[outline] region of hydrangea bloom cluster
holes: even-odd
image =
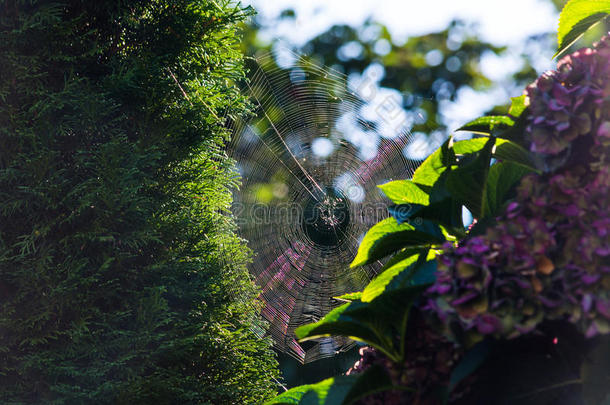
[[[439,258],[439,270],[436,283],[428,290],[424,309],[435,313],[441,322],[453,332],[476,336],[489,335],[512,337],[531,331],[544,319],[567,319],[577,325],[588,337],[610,332],[610,167],[610,36],[606,36],[591,49],[583,49],[563,58],[555,71],[545,73],[526,89],[529,102],[527,134],[531,150],[540,157],[542,173],[528,175],[521,181],[516,198],[494,225],[488,228],[485,234],[468,238],[455,247],[447,246],[446,253]]]
[[[610,71],[610,45],[607,35],[591,49],[587,48],[578,51],[560,60],[557,70],[545,73],[526,89],[530,102],[530,121],[527,130],[531,137],[531,151],[554,156],[572,148],[578,137],[591,134],[592,129],[608,141],[609,123],[594,128],[602,113],[608,109],[607,98],[610,91],[610,83],[607,78]]]

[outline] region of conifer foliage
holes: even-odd
[[[105,1],[70,0],[0,0],[0,403],[257,403],[273,394],[272,378],[277,372],[269,342],[253,333],[257,324],[256,292],[244,268],[249,254],[233,232],[235,226],[227,214],[231,188],[237,184],[231,164],[222,151],[224,136],[221,117],[244,112],[245,103],[233,83],[243,77],[236,25],[249,12],[223,2],[189,0]]]

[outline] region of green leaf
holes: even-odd
[[[398,337],[398,358],[394,361],[400,364],[404,364],[406,353],[406,339],[409,315],[411,306],[417,297],[431,285],[430,283],[422,283],[402,288],[397,288],[393,285],[386,287],[385,291],[370,303],[375,310],[375,316],[385,316],[385,321],[391,325],[390,333]],[[418,259],[415,265],[416,269],[416,274],[426,269],[431,268],[430,264],[434,264],[433,269],[436,269],[436,261],[426,262],[427,254],[421,254]]]
[[[405,327],[409,312],[413,302],[429,284],[422,284],[391,290],[387,290],[368,303],[359,300],[355,300],[335,308],[317,322],[299,327],[295,330],[295,334],[298,339],[304,341],[334,335],[345,336],[365,343],[376,348],[394,361],[400,361],[402,351],[398,346],[395,338],[398,331],[401,335]]]
[[[523,176],[532,171],[527,168],[513,162],[499,162],[490,167],[487,179],[486,190],[486,204],[484,216],[497,216],[504,204],[506,195],[512,187],[521,180]]]
[[[432,268],[436,269],[434,257],[436,256],[436,252],[432,250],[423,252],[425,259],[420,261],[421,255],[409,255],[412,251],[401,252],[400,254],[396,255],[396,259],[388,262],[389,266],[369,283],[363,291],[362,298],[362,302],[371,302],[386,291],[400,289],[414,285],[413,280],[414,276],[424,268]]]
[[[429,235],[439,241],[445,241],[445,238],[437,220],[437,217],[446,215],[443,213],[437,212],[430,207],[416,204],[401,204],[388,207],[388,210],[391,216],[395,218],[399,225],[406,221],[413,226],[415,230],[416,230]],[[434,220],[430,220],[419,215],[422,211],[427,215],[431,214],[434,216]],[[432,204],[435,206],[439,204]]]
[[[441,226],[441,235],[443,226],[446,230],[463,229],[462,212],[462,205],[452,198],[446,198],[442,200],[421,208],[416,214],[416,220],[419,218],[425,222],[430,221],[437,223]],[[446,236],[442,238],[446,241]]]
[[[320,320],[316,322],[298,327],[295,331],[295,336],[299,339],[303,339],[311,336],[313,331],[321,325],[328,323],[336,322],[343,313],[348,309],[352,302],[348,302],[332,310]]]
[[[499,130],[506,129],[514,125],[513,119],[507,116],[485,116],[476,119],[455,130],[457,131],[465,131],[482,134],[494,134]]]
[[[302,341],[309,340],[321,337],[325,337],[334,335],[345,336],[361,341],[383,350],[387,350],[387,344],[370,326],[366,319],[359,319],[362,317],[353,317],[353,312],[359,310],[364,304],[358,300],[344,304],[334,309],[317,322],[298,327],[295,331],[295,336]],[[374,328],[383,325],[373,325]]]
[[[416,262],[421,250],[419,249],[409,249],[397,254],[388,261],[379,274],[367,285],[362,293],[361,300],[364,302],[369,302],[381,294],[392,279],[406,270],[413,270],[413,266]],[[411,271],[407,271],[407,273],[411,273]]]
[[[362,293],[363,292],[353,292],[351,293],[347,293],[333,298],[337,300],[344,301],[352,301],[361,299]]]
[[[411,225],[407,223],[398,224],[395,218],[391,217],[383,220],[375,225],[369,230],[360,244],[357,254],[350,266],[354,267],[370,263],[375,261],[408,246],[427,246],[431,244],[436,244],[444,242],[444,238],[440,238],[417,230]]]
[[[314,384],[309,384],[295,387],[266,402],[265,405],[277,405],[281,404],[292,405],[349,405],[362,398],[371,394],[392,389],[392,382],[386,371],[379,365],[368,368],[364,373],[354,375],[333,377]]]
[[[495,146],[492,150],[492,156],[497,159],[504,161],[511,161],[522,165],[532,170],[538,171],[535,167],[534,159],[531,153],[516,143],[507,139],[496,138]],[[453,149],[458,156],[462,155],[475,153],[481,151],[489,138],[484,138],[478,138],[456,142],[453,147]]]
[[[556,57],[563,53],[566,49],[582,36],[586,31],[606,17],[610,12],[610,0],[569,0],[565,5],[561,12],[559,20],[558,37],[558,49],[554,57]]]
[[[402,223],[406,222],[423,207],[425,206],[417,204],[399,204],[397,205],[393,205],[388,207],[388,211],[391,216],[395,218],[398,224],[402,224]]]
[[[390,200],[396,204],[414,203],[416,204],[427,205],[429,201],[428,193],[424,190],[425,186],[419,185],[410,180],[396,180],[378,186]]]
[[[489,138],[484,147],[474,160],[448,173],[446,187],[453,196],[470,210],[476,218],[482,218],[484,213],[484,209],[486,202],[486,193],[485,188],[492,154],[491,153],[495,143],[495,138]]]
[[[462,205],[453,198],[446,186],[446,180],[450,171],[445,171],[437,180],[430,192],[430,205],[421,208],[416,217],[426,220],[433,221],[448,229],[463,229],[462,210]]]
[[[398,359],[397,351],[394,348],[391,331],[391,327],[393,322],[381,313],[377,315],[371,303],[364,303],[358,300],[354,300],[330,311],[326,316],[314,323],[301,326],[295,330],[295,335],[300,341],[304,341],[331,336],[345,336],[374,347],[378,349],[394,360]]]
[[[511,105],[508,112],[509,115],[514,118],[519,118],[528,106],[528,99],[525,94],[518,97],[511,97]]]
[[[459,156],[462,155],[476,153],[482,150],[489,138],[487,137],[482,137],[460,141],[454,143],[453,146],[454,153]]]
[[[283,393],[269,401],[265,402],[265,405],[274,405],[283,404],[297,405],[312,404],[316,405],[335,404],[343,404],[343,401],[347,395],[357,379],[357,376],[343,376],[333,377],[314,384],[309,384],[295,387]]]
[[[535,166],[534,159],[531,153],[516,143],[506,139],[497,139],[495,147],[493,150],[493,156],[498,159],[505,162],[513,162],[521,165],[533,171],[540,172]]]
[[[452,147],[453,143],[452,139],[450,138],[438,149],[429,156],[416,170],[413,175],[412,180],[416,184],[426,186],[433,186],[443,172],[454,163],[455,158],[455,154]]]

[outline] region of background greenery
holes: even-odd
[[[223,149],[226,136],[220,116],[245,113],[245,103],[233,82],[244,78],[237,26],[251,11],[237,8],[224,1],[33,1],[1,0],[0,5],[0,295],[0,403],[257,403],[275,393],[276,363],[268,340],[261,338],[255,289],[245,268],[250,255],[234,232],[234,225],[227,212],[237,180]]]

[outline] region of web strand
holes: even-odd
[[[242,171],[242,187],[234,195],[234,205],[241,235],[256,254],[249,268],[256,282],[262,290],[261,297],[264,303],[263,315],[269,324],[269,333],[278,349],[303,362],[308,362],[349,350],[355,344],[347,338],[323,338],[305,346],[298,343],[294,337],[294,329],[301,325],[316,321],[340,304],[334,297],[347,293],[362,290],[384,265],[382,261],[352,269],[348,266],[355,256],[361,238],[373,224],[388,216],[387,203],[376,185],[392,179],[409,178],[416,164],[405,157],[403,150],[411,138],[409,132],[397,133],[393,139],[380,138],[370,120],[362,118],[362,109],[367,104],[348,88],[346,76],[310,62],[292,52],[294,61],[292,68],[280,69],[269,54],[256,58],[257,64],[245,87],[257,109],[257,115],[249,121],[233,120],[232,137],[229,152],[237,161]],[[377,139],[375,156],[366,158],[362,151],[365,144],[374,144],[366,138]],[[297,211],[294,215],[282,213],[284,207]],[[318,144],[327,145],[321,153]]]
[[[273,122],[268,115],[266,111],[263,110],[260,101],[254,95],[253,97],[257,102],[263,112],[264,115],[273,129],[275,133],[281,141],[288,152],[296,164],[303,173],[308,180],[323,194],[325,193],[315,180],[299,162],[286,143],[284,139],[279,132]],[[299,180],[299,181],[303,186],[312,196],[318,202],[318,198]],[[252,93],[253,93],[252,89],[249,83],[246,83]]]

